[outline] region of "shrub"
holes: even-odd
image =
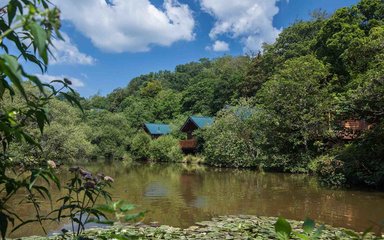
[[[364,135],[358,140],[346,146],[339,153],[338,159],[344,162],[344,169],[348,182],[352,184],[361,184],[368,185],[380,188],[384,188],[384,122],[383,122]]]
[[[149,146],[151,141],[151,137],[146,133],[143,131],[139,131],[133,138],[130,144],[130,150],[133,160],[145,160],[149,159]]]
[[[187,155],[185,156],[184,156],[182,161],[184,162],[182,163],[193,164],[203,164],[205,160],[204,157],[205,156],[199,155]]]
[[[150,159],[154,161],[167,162],[178,162],[182,160],[183,156],[181,150],[179,146],[179,141],[175,138],[169,135],[165,136],[162,136],[150,142],[149,147],[149,151]]]
[[[261,146],[265,139],[261,132],[258,130],[257,121],[258,116],[262,115],[257,112],[257,109],[250,107],[245,101],[245,103],[224,110],[219,113],[213,125],[201,132],[204,140],[204,154],[206,158],[206,163],[210,165],[222,167],[222,166],[231,167],[253,167],[258,165],[264,160],[263,156],[264,156]]]
[[[333,156],[328,155],[324,155],[312,160],[310,166],[311,170],[315,172],[318,176],[319,180],[322,185],[331,186],[341,186],[345,184],[346,182],[346,178],[344,174],[344,164],[342,161],[338,160]]]

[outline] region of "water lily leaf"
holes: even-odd
[[[310,233],[315,229],[315,222],[311,219],[307,218],[304,222],[302,227],[304,231],[305,232],[309,234]]]
[[[277,221],[274,226],[275,226],[275,231],[277,235],[277,238],[282,240],[289,239],[290,234],[291,236],[292,228],[288,221],[283,218],[279,217]]]

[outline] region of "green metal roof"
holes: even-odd
[[[171,131],[171,129],[169,125],[167,124],[160,124],[150,123],[146,123],[144,124],[148,132],[152,135],[165,135],[170,133]]]
[[[191,116],[190,118],[199,128],[203,128],[212,124],[213,124],[214,120],[215,119],[211,117],[197,116]]]

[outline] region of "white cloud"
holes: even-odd
[[[84,82],[79,79],[76,78],[63,75],[56,76],[52,75],[44,74],[45,75],[39,74],[35,74],[42,82],[49,83],[54,80],[62,80],[65,78],[71,81],[72,82],[71,87],[76,88],[80,88],[85,86]]]
[[[273,28],[273,17],[280,11],[276,5],[277,0],[244,0],[240,1],[224,0],[200,0],[202,9],[213,16],[216,20],[214,27],[211,29],[210,34],[211,39],[216,39],[217,36],[225,34],[235,38],[240,38],[244,46],[244,52],[260,50],[263,42],[272,43],[281,31],[280,29]]]
[[[176,0],[165,0],[161,9],[156,7],[148,0],[120,0],[108,1],[113,4],[109,4],[104,0],[55,0],[54,2],[61,9],[63,19],[71,21],[78,30],[91,39],[94,45],[103,50],[114,52],[139,52],[148,51],[154,45],[169,46],[177,41],[183,40],[190,41],[194,39],[194,35],[193,31],[195,24],[191,11],[187,5],[181,4]]]
[[[224,42],[225,41],[216,40],[212,46],[213,47],[208,46],[207,48],[206,46],[206,50],[212,50],[218,52],[222,52],[229,51],[229,47],[228,43]]]
[[[53,47],[52,50],[53,56],[50,60],[51,65],[52,64],[74,64],[89,65],[93,65],[96,61],[94,58],[79,51],[79,50],[76,45],[73,44],[73,43],[67,34],[62,32],[62,34],[64,41],[57,39],[53,39],[52,44],[53,42],[54,48]]]

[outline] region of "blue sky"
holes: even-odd
[[[213,58],[225,55],[239,55],[260,50],[261,42],[273,42],[281,30],[298,20],[308,19],[311,11],[320,8],[330,13],[341,7],[357,4],[357,0],[239,0],[109,0],[110,6],[103,0],[68,0],[64,1],[56,0],[56,4],[61,8],[63,20],[62,31],[66,40],[65,42],[56,42],[56,60],[52,60],[48,72],[43,78],[47,80],[57,77],[67,77],[73,80],[75,88],[83,96],[87,97],[98,93],[104,96],[117,87],[125,87],[131,79],[142,74],[163,70],[173,70],[176,65],[198,60],[202,58]]]

